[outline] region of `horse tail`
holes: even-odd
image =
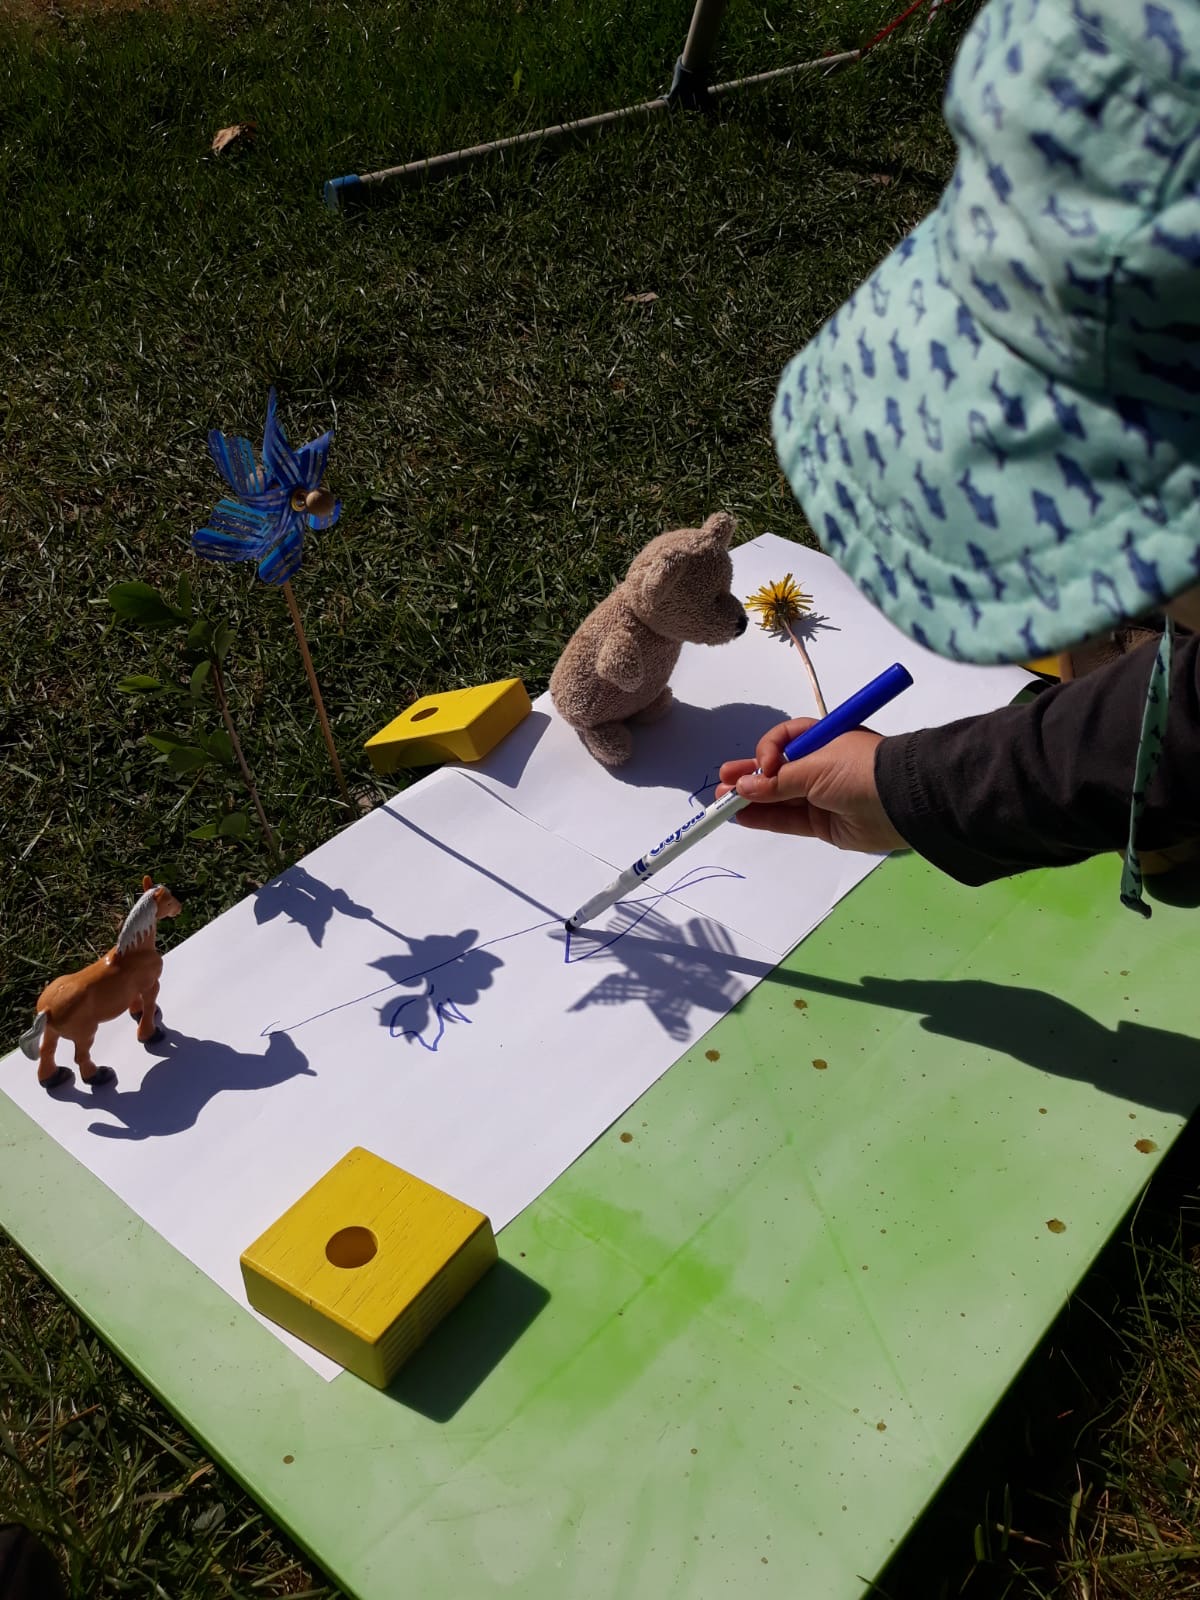
[[[44,1011],[38,1013],[32,1026],[20,1037],[19,1044],[20,1048],[27,1058],[34,1060],[38,1060],[40,1043],[46,1026],[47,1017]]]

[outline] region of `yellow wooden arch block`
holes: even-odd
[[[429,765],[451,759],[474,761],[482,759],[531,712],[531,702],[521,680],[513,678],[481,686],[426,696],[418,700],[365,743],[365,748],[375,770],[384,775],[401,766]]]
[[[240,1256],[241,1269],[249,1303],[262,1314],[378,1388],[385,1387],[417,1347],[498,1258],[493,1230],[487,1216],[362,1148],[354,1148],[303,1195]]]

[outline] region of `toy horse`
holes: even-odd
[[[89,1053],[100,1023],[116,1018],[125,1010],[138,1022],[137,1037],[140,1043],[150,1043],[160,1036],[160,1017],[156,1005],[163,960],[156,947],[157,919],[178,916],[182,906],[169,889],[143,877],[142,893],[123,923],[116,944],[105,956],[77,972],[53,980],[38,998],[36,1022],[19,1041],[25,1056],[38,1060],[38,1081],[47,1091],[70,1081],[70,1069],[55,1064],[55,1051],[60,1036],[74,1043],[74,1057],[84,1083],[95,1088],[114,1079],[112,1070],[95,1064]]]

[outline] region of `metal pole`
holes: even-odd
[[[672,84],[667,97],[670,104],[690,109],[706,109],[708,105],[708,70],[725,9],[728,0],[697,0],[683,51],[675,66]]]
[[[344,189],[392,180],[415,181],[441,177],[483,159],[526,146],[538,146],[571,138],[582,140],[595,136],[615,123],[642,116],[649,116],[667,109],[668,99],[662,97],[650,101],[484,143],[362,175],[355,175],[327,181],[324,190],[326,204],[332,210],[338,210]]]
[[[867,47],[837,53],[710,86],[706,74],[728,0],[697,0],[683,53],[676,64],[674,80],[668,95],[638,104],[550,126],[369,173],[330,179],[323,185],[325,203],[331,211],[339,212],[343,198],[354,190],[394,180],[411,182],[440,178],[483,159],[528,146],[543,146],[570,139],[587,140],[622,122],[649,117],[676,107],[711,110],[715,99],[736,91],[804,72],[833,72],[859,61]]]

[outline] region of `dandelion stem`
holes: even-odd
[[[809,679],[820,717],[827,715],[827,708],[814,667],[806,647],[802,640],[792,628],[786,619],[783,624],[789,636],[800,655]]]

